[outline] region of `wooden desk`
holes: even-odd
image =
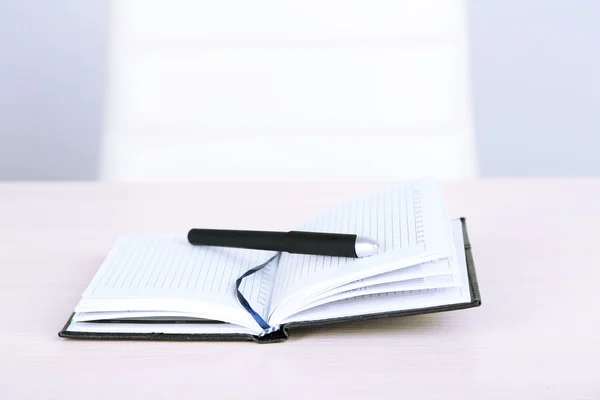
[[[287,184],[108,185],[88,183],[32,184],[0,184],[0,399],[97,398],[177,398],[181,396],[210,399],[221,395],[234,398],[388,398],[427,399],[600,398],[600,180],[530,180],[448,183],[444,186],[451,216],[466,216],[483,300],[481,308],[432,315],[354,323],[295,333],[290,341],[280,344],[181,342],[96,342],[59,339],[57,333],[119,234],[182,232],[193,226],[251,229],[287,229],[324,207],[353,195],[378,188],[382,184]]]

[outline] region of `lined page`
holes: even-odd
[[[307,297],[310,291],[321,290],[328,285],[346,283],[377,274],[431,260],[442,255],[447,255],[449,239],[447,229],[447,220],[442,206],[441,193],[435,182],[429,179],[424,179],[404,185],[393,187],[372,195],[336,207],[318,216],[301,226],[296,230],[355,234],[367,236],[377,240],[380,246],[377,255],[361,259],[310,255],[282,254],[275,281],[272,313],[285,302],[293,301],[292,297]]]
[[[457,286],[447,287],[433,287],[421,289],[402,290],[362,295],[335,301],[314,307],[285,318],[284,323],[296,321],[311,321],[360,315],[407,310],[469,302],[471,298],[464,245],[461,220],[452,221],[452,232],[456,249],[456,255],[452,261],[456,266],[455,278],[461,283]]]
[[[235,295],[235,280],[246,271],[268,260],[274,252],[190,245],[185,237],[175,236],[138,236],[119,239],[84,293],[80,309],[100,302],[91,300],[100,299],[107,312],[113,303],[118,307],[124,306],[122,299],[149,300],[179,299],[216,301],[221,305],[230,305],[242,309],[237,302]],[[274,266],[270,265],[243,280],[241,287],[243,294],[259,314],[266,315],[269,298],[270,300]],[[119,299],[111,303],[110,299]]]
[[[444,288],[457,287],[461,285],[460,281],[456,279],[451,275],[441,275],[443,276],[426,277],[416,278],[397,282],[393,282],[355,288],[344,290],[338,293],[326,297],[313,300],[309,303],[301,307],[298,312],[314,308],[321,305],[334,302],[341,300],[374,294],[378,294],[413,291]],[[342,288],[345,288],[345,284]]]
[[[427,280],[427,278],[444,276],[452,278],[456,285],[460,284],[460,278],[458,275],[458,265],[449,259],[443,259],[408,267],[348,283],[346,284],[310,297],[301,309],[307,309],[311,303],[330,298],[336,295],[357,289],[361,289],[395,283],[418,279],[422,279]]]
[[[413,290],[372,294],[337,301],[306,310],[286,318],[282,323],[302,321],[314,321],[326,319],[407,310],[413,310],[430,307],[461,303],[468,301],[468,299],[464,299],[465,290],[459,287],[453,287],[451,288]]]

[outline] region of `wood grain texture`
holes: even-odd
[[[289,229],[313,213],[353,195],[380,188],[385,184],[251,184],[113,185],[86,183],[32,183],[0,184],[0,399],[130,398],[222,397],[353,398],[501,399],[512,398],[600,398],[600,233],[600,179],[445,182],[444,188],[451,216],[466,216],[483,302],[480,308],[438,314],[353,323],[295,332],[287,343],[268,345],[250,343],[116,342],[73,341],[57,338],[57,333],[119,234],[186,232],[191,227],[254,229]]]

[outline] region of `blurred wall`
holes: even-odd
[[[600,83],[600,3],[596,0],[545,0],[485,1],[469,0],[472,81],[475,127],[480,171],[483,176],[596,176],[600,175]]]
[[[106,126],[102,149],[100,179],[112,182],[203,181],[396,181],[427,175],[440,179],[469,179],[477,176],[475,156],[465,0],[302,0],[231,0],[213,1],[181,0],[129,0],[111,2]]]
[[[541,176],[600,175],[600,163],[596,155],[600,142],[600,26],[600,3],[595,1],[535,0],[488,2],[469,0],[468,15],[471,45],[471,65],[477,147],[482,176]],[[0,5],[0,179],[95,179],[97,171],[98,148],[103,125],[104,75],[107,34],[108,0],[56,0],[51,2],[27,0],[1,0]]]
[[[94,179],[97,173],[98,151],[103,119],[103,93],[105,86],[104,72],[107,37],[108,2],[101,0],[56,0],[50,1],[36,0],[0,0],[0,179],[47,180],[60,179],[69,180]]]

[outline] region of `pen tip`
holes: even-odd
[[[373,255],[377,253],[379,248],[379,244],[374,240],[370,238],[362,236],[357,236],[355,244],[355,252],[358,258],[367,257]]]

